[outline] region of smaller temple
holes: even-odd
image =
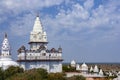
[[[93,66],[95,67],[91,66],[90,67],[85,63],[84,63],[80,65],[78,64],[77,63],[75,67],[77,72],[79,71],[79,73],[76,73],[79,75],[80,74],[86,77],[97,77],[104,78],[105,77],[104,74],[103,70],[100,68],[99,69],[97,65]]]
[[[93,72],[93,67],[91,65],[90,70],[90,72]]]
[[[0,57],[0,68],[1,66],[3,70],[4,70],[10,67],[11,66],[19,66],[17,62],[13,61],[11,57],[10,48],[9,42],[7,36],[6,32],[4,38],[2,45]]]
[[[81,72],[84,73],[88,73],[88,66],[84,63],[83,63],[80,68]]]
[[[75,67],[76,65],[76,64],[75,60],[72,60],[71,63],[71,67]]]
[[[120,70],[117,74],[117,78],[112,79],[114,80],[120,80]]]
[[[103,70],[101,68],[99,72],[100,75],[104,75]]]
[[[76,70],[79,71],[80,71],[80,67],[79,64],[76,64]]]
[[[97,65],[95,65],[93,72],[95,73],[99,73],[99,70]]]
[[[73,59],[70,64],[72,68],[73,67],[74,69],[74,65],[76,70],[72,72],[68,72],[67,71],[66,76],[69,77],[76,75],[81,75],[85,77],[86,79],[87,80],[95,80],[93,79],[100,80],[104,80],[106,76],[105,75],[102,69],[96,65],[94,67],[89,65],[88,63],[88,66],[85,62],[81,64],[76,63]]]

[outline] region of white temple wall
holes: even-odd
[[[52,61],[54,62],[50,62],[50,72],[56,73],[57,72],[62,72],[62,62],[60,61]]]
[[[25,62],[20,62],[19,64],[21,65],[19,66],[25,70],[26,70]]]
[[[28,62],[24,63],[26,62],[21,62],[20,65],[24,70],[27,70],[35,68],[42,68],[47,70],[47,72],[51,72],[55,73],[58,72],[62,72],[62,65],[61,61],[40,61],[42,62],[39,61],[37,62]]]

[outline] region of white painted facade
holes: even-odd
[[[22,46],[22,47],[18,49],[18,60],[17,60],[20,64],[20,66],[24,68],[26,70],[34,68],[43,68],[47,70],[49,72],[54,72],[54,73],[58,72],[62,72],[62,48],[60,47],[57,49],[53,48],[49,50],[48,48],[47,50],[47,46],[48,42],[47,39],[47,35],[45,31],[43,29],[42,25],[40,21],[39,16],[37,16],[34,24],[33,29],[30,34],[30,43],[29,41],[30,48],[29,50],[24,47],[26,46]]]

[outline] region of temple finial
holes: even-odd
[[[36,17],[39,17],[39,13],[38,11]]]
[[[7,38],[7,34],[6,32],[4,37]]]

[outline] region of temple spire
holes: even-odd
[[[44,43],[44,45],[47,49],[47,43],[48,43],[47,39],[47,35],[45,31],[44,32],[43,27],[39,17],[39,14],[37,14],[34,24],[33,29],[30,34],[30,40],[29,44],[31,45],[31,50],[38,50],[42,43],[43,45]]]
[[[4,37],[7,38],[7,33],[5,33]]]
[[[10,57],[10,47],[9,42],[7,37],[7,33],[5,33],[4,38],[2,45],[1,54],[2,57]]]
[[[37,14],[34,24],[33,28],[33,32],[43,32],[43,29],[42,24],[39,17],[39,14]]]
[[[39,11],[36,16],[37,17],[39,17]]]

